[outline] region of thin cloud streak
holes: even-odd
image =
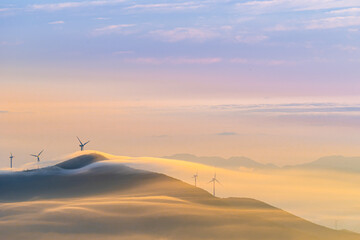
[[[226,63],[246,65],[271,66],[275,67],[278,66],[294,66],[298,64],[297,62],[293,61],[277,59],[271,59],[263,60],[240,58],[235,58],[227,59],[220,57],[195,58],[187,57],[166,57],[162,58],[148,57],[139,57],[135,58],[131,58],[123,59],[125,62],[137,64],[151,64],[155,65],[164,64],[205,64]],[[134,53],[130,51],[121,51],[112,53],[115,55],[122,55],[132,53]]]
[[[306,29],[314,30],[315,29],[328,29],[345,27],[358,26],[360,25],[360,16],[341,16],[337,17],[325,18],[321,19],[312,21],[307,27],[306,25]]]
[[[96,20],[109,20],[110,18],[101,17],[97,17]]]
[[[222,62],[222,58],[135,58],[131,59],[125,59],[124,61],[129,63],[144,64],[151,64],[155,65],[164,64],[171,64],[175,65],[188,64],[213,64]]]
[[[95,29],[93,32],[96,35],[106,34],[113,33],[117,33],[126,34],[124,35],[130,34],[134,32],[134,30],[128,29],[135,26],[135,24],[120,24],[116,25],[111,25]]]
[[[243,43],[252,44],[262,42],[268,39],[269,37],[265,35],[255,35],[248,34],[244,35],[239,35],[235,37],[236,41],[239,42]]]
[[[205,6],[201,5],[203,4],[199,4],[194,2],[185,2],[181,3],[168,3],[148,4],[138,4],[130,6],[124,9],[130,10],[134,10],[159,11],[173,11],[190,10],[197,9]]]
[[[257,104],[241,105],[235,104],[217,105],[210,107],[215,110],[234,111],[244,113],[277,113],[281,114],[285,113],[290,114],[295,114],[299,113],[304,114],[308,113],[315,114],[333,114],[337,113],[352,114],[360,115],[360,104],[344,105],[339,104],[335,103],[294,103],[290,104]]]
[[[54,21],[52,22],[47,23],[51,25],[64,24],[64,21]]]
[[[250,15],[256,15],[275,12],[286,13],[293,12],[292,14],[298,17],[290,22],[286,20],[286,23],[280,22],[273,27],[266,27],[267,31],[275,32],[280,31],[308,30],[323,29],[329,29],[354,26],[360,25],[360,22],[358,14],[360,11],[360,3],[359,1],[313,0],[306,1],[296,0],[288,1],[290,0],[269,0],[265,1],[249,1],[236,4],[237,9],[240,11]],[[310,18],[302,12],[311,12],[315,15]],[[329,17],[329,15],[336,15],[333,17]]]
[[[360,13],[360,8],[345,8],[347,9],[333,10],[327,13],[332,14],[355,14]]]
[[[167,42],[177,42],[187,40],[199,42],[202,42],[209,39],[215,38],[217,35],[216,33],[207,29],[196,28],[178,27],[180,28],[176,28],[169,30],[158,30],[152,31],[151,30],[150,35],[154,36],[156,39]]]
[[[241,3],[235,4],[239,9],[244,11],[249,10],[260,13],[263,12],[273,12],[294,11],[307,11],[326,10],[336,8],[356,7],[360,7],[360,2],[355,0],[310,0],[306,1],[300,0],[267,0],[265,1],[249,1]]]
[[[241,58],[234,58],[229,60],[230,63],[239,64],[257,65],[274,66],[293,66],[297,64],[296,62],[292,61],[276,59],[264,60],[249,59]]]
[[[34,4],[29,6],[30,9],[35,10],[54,11],[67,9],[83,7],[100,6],[116,4],[125,2],[127,0],[114,0],[108,1],[101,0],[97,1],[93,1],[73,2],[54,3],[44,4]]]

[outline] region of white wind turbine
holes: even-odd
[[[195,187],[197,187],[197,183],[198,173],[197,171],[195,175],[194,174],[192,178],[194,178],[194,183]]]
[[[207,183],[213,183],[213,194],[215,197],[216,190],[215,192],[216,183],[219,183],[221,186],[221,184],[216,177],[216,173],[215,172],[214,177]]]
[[[9,158],[10,158],[10,168],[12,168],[13,163],[13,159],[14,157],[12,153],[11,154]]]

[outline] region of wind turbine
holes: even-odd
[[[197,187],[197,183],[198,173],[197,171],[195,175],[194,174],[192,178],[194,178],[194,181],[195,185],[194,183],[195,187]]]
[[[211,179],[208,183],[213,183],[213,194],[215,197],[215,189],[216,183],[219,183],[221,186],[221,183],[217,180],[216,175],[216,174],[215,172],[213,179],[212,177],[212,181]]]
[[[79,138],[78,136],[77,138],[80,144],[79,146],[80,146],[82,152],[84,150],[84,146],[91,141],[88,141],[84,143],[82,143],[82,142]]]
[[[12,152],[9,158],[10,158],[10,168],[12,168],[13,162],[13,160],[14,156],[12,154]]]
[[[30,155],[37,158],[37,162],[40,162],[40,156],[44,150],[42,150],[39,154],[35,155],[36,154],[32,154]]]

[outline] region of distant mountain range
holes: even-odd
[[[279,167],[273,164],[263,164],[246,157],[233,157],[229,158],[213,157],[200,157],[190,154],[177,154],[173,155],[164,157],[163,158],[180,160],[204,164],[212,166],[217,167],[232,169],[246,168],[263,169],[274,169],[279,168]]]
[[[229,158],[213,157],[200,157],[190,154],[174,154],[176,155],[166,156],[162,158],[180,160],[209,165],[216,167],[231,169],[247,168],[256,169],[309,169],[342,171],[351,172],[360,172],[360,157],[355,157],[333,156],[324,157],[312,162],[302,164],[294,165],[289,165],[282,167],[277,166],[273,164],[263,164],[246,157],[233,157]]]
[[[287,169],[291,169],[295,168],[300,169],[313,169],[332,170],[339,171],[352,172],[356,172],[360,173],[360,157],[355,157],[333,156],[329,156],[327,157],[323,157],[315,161],[307,163],[297,165],[289,166],[284,166],[283,168]]]
[[[212,166],[232,169],[237,168],[246,167],[244,168],[266,169],[270,169],[279,168],[275,165],[271,164],[263,164],[246,157],[232,157],[227,159],[219,157],[200,157],[190,154],[174,154],[176,155],[166,156],[162,158],[180,160],[198,163],[204,164]]]

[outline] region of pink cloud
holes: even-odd
[[[200,42],[213,38],[217,36],[216,33],[206,29],[194,28],[174,28],[176,29],[168,30],[160,30],[152,31],[150,34],[154,36],[160,40],[170,42],[176,42],[186,40],[198,41]]]
[[[293,61],[281,60],[272,59],[268,60],[244,59],[246,58],[234,58],[229,60],[230,63],[244,64],[255,65],[261,65],[274,66],[293,65],[297,64]]]

